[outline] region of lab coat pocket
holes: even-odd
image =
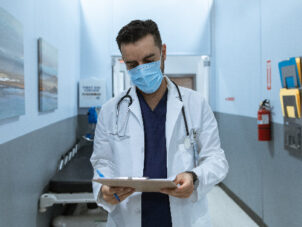
[[[194,159],[192,146],[188,149],[186,149],[183,143],[181,144],[179,144],[178,149],[180,153],[181,159],[182,164],[183,164],[184,171],[193,169],[194,167]]]
[[[110,143],[110,145],[113,151],[120,151],[120,150],[124,151],[125,148],[129,148],[130,140],[130,136],[124,135],[126,136],[122,136],[115,134],[109,134],[108,139]]]
[[[110,140],[114,142],[125,142],[129,140],[130,136],[126,135],[121,136],[116,134],[110,134],[109,139]]]
[[[128,167],[133,165],[133,161],[131,152],[131,148],[130,137],[120,137],[117,135],[111,135],[107,138],[109,138],[110,148],[111,146],[113,162],[116,164],[115,169],[115,175],[118,176],[132,176],[132,173],[131,168]]]

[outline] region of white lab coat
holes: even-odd
[[[168,92],[166,126],[167,168],[168,178],[174,179],[177,174],[186,171],[193,171],[197,174],[199,181],[199,185],[190,197],[186,199],[178,198],[170,196],[170,208],[173,227],[210,227],[211,224],[208,212],[208,207],[206,193],[210,191],[215,185],[224,179],[228,171],[228,164],[224,152],[221,148],[217,125],[215,118],[208,104],[200,94],[192,90],[180,87],[180,91],[184,102],[180,102],[175,85],[167,78],[168,86]],[[122,140],[118,136],[110,134],[114,131],[116,119],[116,107],[118,102],[125,92],[104,104],[100,112],[95,134],[94,143],[94,151],[91,158],[91,162],[95,170],[98,169],[107,177],[129,176],[138,177],[143,177],[144,159],[144,129],[140,106],[135,87],[132,87],[130,94],[133,100],[130,110],[128,125],[126,129],[126,134],[130,137]],[[141,193],[136,192],[118,205],[112,205],[107,203],[102,199],[100,191],[101,184],[93,183],[93,188],[94,196],[99,206],[101,206],[109,212],[107,226],[112,227],[137,227],[141,226]],[[186,134],[185,126],[181,110],[184,104],[189,129],[193,128],[199,130],[198,141],[200,150],[199,155],[199,165],[194,168],[194,157],[192,148],[185,150],[184,141]],[[99,178],[95,171],[94,178]]]

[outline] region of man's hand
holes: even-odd
[[[110,204],[114,205],[119,203],[126,199],[129,196],[135,191],[133,188],[119,187],[110,187],[106,185],[102,185],[101,190],[102,196],[105,201]],[[120,200],[119,202],[116,198],[115,199],[114,193],[116,193]]]
[[[180,186],[175,189],[163,189],[159,192],[166,194],[176,197],[181,198],[189,198],[192,193],[194,189],[193,178],[192,174],[184,172],[185,173],[182,173],[178,174],[173,182],[177,185],[179,184]]]

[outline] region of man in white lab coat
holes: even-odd
[[[151,20],[142,21],[138,20],[129,23],[120,30],[116,39],[133,85],[132,88],[104,104],[100,112],[94,139],[94,151],[90,160],[95,170],[94,178],[98,178],[97,169],[106,177],[115,177],[124,176],[158,178],[170,178],[178,185],[177,189],[162,189],[160,193],[139,193],[130,188],[115,188],[93,182],[93,192],[98,205],[109,211],[107,226],[114,227],[136,227],[159,226],[168,227],[211,226],[208,211],[206,194],[218,183],[224,179],[228,171],[228,165],[223,151],[220,146],[220,142],[216,120],[208,104],[200,94],[192,90],[177,86],[163,75],[166,56],[166,45],[162,43],[157,25]],[[194,145],[198,147],[198,155],[194,158]],[[129,98],[123,99],[125,95],[131,97],[131,104]],[[120,110],[117,118],[117,106]]]

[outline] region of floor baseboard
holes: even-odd
[[[241,209],[253,220],[261,227],[268,227],[267,224],[265,224],[261,217],[260,217],[245,203],[236,195],[224,184],[223,183],[219,183],[218,186],[220,186],[225,193],[236,202]]]

